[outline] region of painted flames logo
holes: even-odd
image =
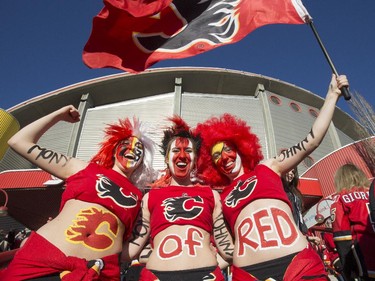
[[[111,213],[102,209],[92,208],[81,210],[73,222],[65,232],[66,238],[68,242],[76,244],[83,244],[84,246],[96,251],[103,251],[109,249],[114,243],[114,238],[118,236],[119,230],[118,226],[119,224],[118,219]]]

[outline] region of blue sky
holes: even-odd
[[[5,1],[1,4],[2,15],[0,19],[0,63],[1,67],[0,100],[0,108],[7,109],[32,98],[69,85],[94,78],[122,72],[114,69],[89,69],[82,62],[82,50],[90,35],[93,17],[104,7],[102,1],[88,0],[70,0],[58,1],[36,0],[23,0],[19,1]],[[238,43],[222,47],[191,58],[158,62],[152,67],[194,66],[217,67],[245,71],[275,78],[291,83],[324,97],[330,80],[331,70],[309,26],[305,25],[269,25],[256,30]],[[348,75],[352,91],[358,91],[374,108],[375,98],[373,83],[375,74],[375,25],[374,21],[375,9],[375,0],[302,0],[305,6],[313,18],[315,26],[339,73]],[[337,106],[352,115],[347,102],[342,98]]]

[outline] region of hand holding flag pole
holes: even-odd
[[[310,16],[301,0],[269,0],[249,1],[215,0],[204,1],[198,0],[157,0],[149,2],[141,0],[132,1],[128,0],[104,0],[105,8],[94,18],[91,35],[83,50],[83,61],[89,68],[96,68],[111,67],[135,73],[143,71],[157,62],[166,59],[179,59],[194,56],[221,46],[238,42],[255,29],[268,24],[301,24],[308,23],[312,29],[319,44],[334,74],[339,76],[314,27]],[[341,88],[344,99],[349,100],[351,97],[347,88]],[[158,13],[158,17],[149,16]]]
[[[321,40],[316,30],[311,18],[309,18],[305,21],[308,23],[312,30],[323,52],[326,58],[328,63],[331,68],[333,73],[337,76],[338,76],[338,73],[330,57]],[[351,96],[349,91],[347,87],[346,86],[339,89],[341,90],[345,100],[347,100],[347,101],[351,99]]]
[[[152,1],[136,0],[104,0],[104,8],[93,20],[92,32],[84,48],[82,57],[85,64],[91,68],[111,67],[134,73],[143,71],[159,61],[167,59],[179,59],[194,56],[221,46],[235,43],[241,40],[257,28],[270,24],[305,24],[308,13],[300,0],[262,0],[252,1],[216,0],[156,0]]]

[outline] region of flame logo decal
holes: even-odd
[[[93,250],[98,251],[103,251],[109,249],[114,243],[114,238],[117,237],[119,229],[118,230],[119,222],[115,215],[107,211],[94,208],[87,209],[81,210],[73,224],[65,232],[66,236],[66,240],[71,243],[78,244],[82,244],[87,247]]]

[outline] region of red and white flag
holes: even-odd
[[[224,45],[237,42],[257,28],[269,24],[302,24],[311,18],[300,0],[162,0],[151,1],[142,0],[104,0],[105,6],[99,14],[93,20],[92,32],[83,52],[83,61],[89,68],[102,68],[109,67],[131,72],[141,72],[160,60],[185,58],[199,54]]]

